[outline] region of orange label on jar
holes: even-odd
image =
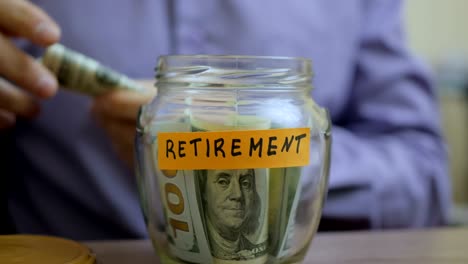
[[[304,166],[309,164],[310,148],[310,128],[292,128],[290,129],[248,130],[240,131],[221,131],[199,132],[161,132],[157,134],[158,146],[158,165],[161,170],[169,170],[218,169],[268,168],[283,167]]]

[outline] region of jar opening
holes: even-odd
[[[168,56],[160,56],[156,70],[157,85],[160,87],[170,83],[172,84],[177,83],[181,85],[185,84],[191,87],[198,86],[209,87],[214,86],[218,87],[227,85],[240,87],[256,85],[273,86],[280,86],[284,88],[291,86],[310,86],[312,75],[312,64],[309,59],[297,57],[279,57],[257,56],[219,55],[170,55]]]

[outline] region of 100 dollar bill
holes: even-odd
[[[215,263],[266,263],[268,256],[268,220],[269,168],[252,168],[245,169],[196,170],[195,175],[198,182],[198,200],[202,206],[204,218],[204,228],[208,236],[211,252]],[[270,120],[253,116],[245,116],[232,114],[224,116],[197,116],[191,115],[190,120],[192,131],[254,130],[270,128]]]
[[[163,208],[168,248],[161,248],[158,250],[169,250],[170,254],[180,259],[193,263],[212,263],[212,259],[208,239],[205,231],[203,227],[203,221],[202,209],[197,199],[198,194],[197,187],[192,170],[160,170],[157,163],[157,140],[153,140],[153,165],[159,187],[159,191]],[[177,132],[190,131],[189,124],[164,121],[166,122],[156,122],[152,124],[148,131],[150,135],[156,135],[160,132]],[[165,256],[166,252],[159,253]]]
[[[57,78],[60,85],[64,88],[94,96],[98,95],[110,90],[121,89],[143,92],[145,88],[126,76],[100,64],[99,62],[82,54],[72,50],[60,44],[55,44],[47,48],[40,60],[42,64],[48,68]]]

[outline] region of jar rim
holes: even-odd
[[[159,86],[169,83],[177,83],[181,86],[200,86],[207,87],[225,85],[244,87],[250,87],[262,85],[267,86],[290,86],[309,85],[313,75],[312,66],[312,61],[306,58],[298,57],[268,56],[234,55],[211,55],[199,54],[197,55],[164,55],[159,57],[158,64],[155,69],[157,82]]]
[[[296,61],[301,62],[310,63],[313,61],[310,59],[305,57],[295,56],[269,56],[247,55],[235,55],[213,54],[195,54],[191,55],[187,54],[183,55],[175,54],[170,54],[166,55],[161,55],[159,59],[217,59],[224,59],[228,60],[237,59],[244,59],[267,60],[279,60]]]

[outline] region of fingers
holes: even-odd
[[[23,37],[28,39],[34,43],[44,46],[49,45],[58,41],[60,37],[60,29],[56,23],[42,10],[28,1],[24,0],[0,0],[0,31],[1,31],[8,35],[18,37]]]
[[[13,82],[19,86],[29,91],[33,94],[41,98],[46,98],[55,94],[58,87],[56,78],[43,66],[32,58],[32,57],[22,52],[16,47],[4,36],[0,34],[0,75]]]
[[[47,69],[31,57],[20,50],[14,45],[7,36],[18,36],[23,37],[37,44],[46,46],[58,41],[60,34],[60,30],[56,23],[39,8],[28,1],[24,0],[0,0],[0,75],[35,95],[41,98],[46,98],[54,95],[57,89],[57,81]],[[18,92],[12,95],[18,97]],[[10,95],[12,91],[8,91]]]
[[[103,95],[96,98],[93,105],[93,112],[97,113],[98,115],[102,115],[117,119],[122,119],[127,121],[131,121],[135,123],[140,106],[147,103],[152,99],[155,94],[155,89],[151,89],[146,93],[139,93],[131,91],[114,91]]]
[[[19,89],[4,79],[0,77],[0,109],[2,109],[17,115],[24,117],[35,117],[39,112],[39,105],[37,101],[32,97],[24,91]]]

